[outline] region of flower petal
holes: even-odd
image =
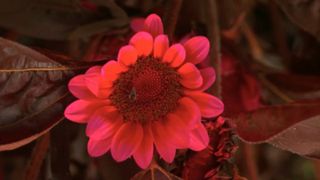
[[[153,56],[156,58],[162,58],[165,53],[169,47],[169,41],[167,36],[162,34],[160,35],[159,35],[155,38],[154,43],[154,47]]]
[[[169,114],[168,113],[167,120],[164,121],[165,131],[167,133],[170,138],[166,140],[171,143],[174,147],[181,149],[184,149],[189,147],[189,128],[183,128],[185,127],[185,123],[180,117],[173,113]]]
[[[200,91],[204,91],[206,90],[210,87],[211,87],[214,82],[216,77],[215,70],[211,67],[206,67],[208,68],[201,69],[200,72],[203,79],[203,83],[201,87],[198,89],[196,89]]]
[[[180,119],[184,121],[185,124],[186,125],[181,127],[191,129],[193,128],[195,124],[199,123],[201,120],[201,115],[200,110],[198,106],[193,100],[188,97],[183,97],[178,101],[179,105],[176,111],[174,112],[173,113],[180,117]]]
[[[200,109],[202,116],[208,118],[215,117],[219,115],[223,112],[224,108],[224,105],[221,100],[216,97],[209,94],[198,91],[185,91],[185,94],[195,101],[198,105]]]
[[[85,83],[85,75],[78,75],[74,77],[69,81],[68,88],[71,93],[76,97],[80,99],[82,99],[89,100],[96,99],[95,95],[89,90]]]
[[[109,96],[111,92],[111,88],[110,85],[104,82],[101,73],[101,67],[99,66],[95,66],[91,68],[84,74],[85,83],[88,88],[96,97],[101,98],[105,98]]]
[[[153,38],[149,33],[145,32],[137,32],[130,40],[130,45],[132,45],[136,50],[138,54],[138,56],[146,56],[150,55],[153,49]]]
[[[154,14],[150,14],[152,15],[149,15],[146,19],[144,23],[144,30],[148,32],[154,37],[156,37],[158,35],[163,34],[163,24],[161,19],[158,15]]]
[[[123,123],[121,116],[117,111],[115,107],[111,106],[105,106],[96,110],[88,122],[88,124],[86,128],[86,135],[90,137],[92,139],[99,140],[104,139],[114,134],[120,127]]]
[[[194,64],[197,64],[204,60],[207,56],[209,52],[210,45],[209,41],[206,37],[202,36],[197,36],[190,39],[186,42],[184,44],[184,49],[185,47],[187,57],[186,58],[186,62],[190,62]]]
[[[99,106],[107,105],[108,101],[105,102],[80,100],[76,100],[67,107],[64,112],[65,117],[71,121],[78,123],[87,123],[91,116],[94,112],[96,108],[101,107]]]
[[[150,165],[153,155],[153,139],[151,130],[150,125],[146,125],[143,129],[144,129],[143,139],[140,145],[133,155],[133,157],[138,165],[143,169],[145,169]]]
[[[90,156],[94,157],[98,157],[104,154],[109,150],[111,146],[111,142],[112,138],[110,138],[112,137],[101,140],[97,140],[93,139],[90,138],[88,143],[87,145],[87,149]]]
[[[174,146],[170,143],[168,141],[169,137],[170,138],[166,132],[164,127],[162,123],[157,121],[152,123],[152,130],[154,141],[156,148],[159,153],[160,156],[168,163],[172,163],[174,159],[176,150]]]
[[[209,137],[206,128],[201,124],[203,123],[199,123],[196,127],[196,128],[192,130],[190,137],[190,144],[189,148],[195,151],[199,151],[204,149],[208,146],[209,142]]]
[[[141,143],[143,136],[143,130],[140,124],[131,122],[126,122],[128,123],[124,123],[114,136],[113,140],[112,138],[111,151],[112,156],[116,161],[120,162],[125,160],[134,153],[141,144]]]
[[[138,53],[136,49],[132,46],[130,45],[126,45],[128,46],[124,46],[119,50],[118,57],[118,62],[126,66],[128,66],[132,65],[136,62],[138,57]]]
[[[174,44],[166,51],[163,58],[163,62],[171,63],[169,64],[173,67],[179,67],[184,61],[186,57],[186,53],[184,47],[180,44]]]
[[[202,85],[203,81],[202,77],[199,70],[193,64],[189,63],[185,63],[185,64],[181,66],[178,70],[178,72],[181,76],[182,78],[180,82],[184,87],[192,89],[198,88]]]
[[[101,72],[102,76],[107,84],[111,88],[113,84],[113,80],[114,81],[118,78],[120,74],[126,71],[127,71],[127,67],[126,67],[119,63],[113,60],[109,61],[102,67]]]

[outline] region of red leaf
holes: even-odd
[[[240,114],[237,118],[233,119],[236,125],[236,130],[239,137],[243,140],[249,142],[257,143],[264,142],[274,137],[288,128],[297,123],[313,117],[319,115],[320,111],[320,101],[311,101],[304,103],[295,103],[284,105],[279,105],[262,108],[252,112]]]
[[[267,141],[269,143],[273,145],[278,148],[289,151],[304,156],[320,159],[320,115],[307,119],[294,125],[272,138]]]

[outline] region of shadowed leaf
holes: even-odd
[[[152,166],[148,169],[144,171],[142,171],[136,174],[132,179],[133,180],[182,180],[182,179],[166,171],[160,167],[156,165],[157,166]]]
[[[239,137],[243,140],[248,142],[257,143],[265,142],[269,139],[280,133],[293,125],[313,117],[319,115],[320,105],[320,101],[311,101],[313,102],[301,103],[296,103],[284,105],[271,106],[259,109],[255,111],[247,113],[243,113],[233,120],[236,125],[236,130]]]
[[[63,119],[63,112],[65,107],[72,98],[68,92],[66,85],[71,77],[88,67],[76,65],[74,61],[67,62],[62,63],[62,60],[56,61],[26,47],[10,41],[0,38],[0,151],[14,149],[32,141],[47,131]]]
[[[267,142],[273,145],[278,148],[285,150],[290,151],[299,155],[308,157],[320,159],[320,115],[313,117],[298,123],[292,126],[281,133],[270,139]]]

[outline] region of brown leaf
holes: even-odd
[[[74,66],[70,66],[71,62],[66,62],[65,65],[26,47],[10,41],[0,38],[0,151],[14,149],[30,142],[43,134],[59,122],[63,117],[63,112],[66,105],[71,97],[67,90],[66,84],[74,74],[88,67]]]
[[[280,7],[286,14],[290,20],[301,28],[315,37],[320,41],[320,1],[318,0],[307,0],[309,1],[303,0],[276,0],[276,1]]]
[[[157,165],[152,165],[149,169],[142,171],[138,173],[133,177],[132,176],[132,180],[182,180],[182,179],[168,172]]]
[[[301,122],[312,117],[319,115],[320,105],[319,101],[311,101],[303,103],[294,103],[285,105],[281,105],[271,106],[259,109],[252,112],[240,114],[238,117],[233,119],[233,120],[236,125],[236,130],[239,137],[243,140],[249,142],[255,143],[259,143],[264,142],[280,133],[286,129],[299,122]]]
[[[290,151],[299,155],[308,157],[320,159],[320,115],[318,115],[298,123],[294,125],[272,138],[267,141],[269,143],[273,145],[278,148],[285,150]]]

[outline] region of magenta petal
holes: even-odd
[[[186,55],[184,47],[180,44],[174,44],[166,51],[163,58],[163,62],[171,63],[169,64],[173,67],[179,67],[184,61],[186,57]]]
[[[126,66],[129,66],[135,64],[135,61],[136,63],[138,57],[138,53],[136,49],[132,46],[130,45],[126,45],[128,46],[124,46],[119,50],[118,57],[118,62]]]
[[[146,169],[150,164],[153,156],[153,139],[150,127],[151,126],[147,125],[143,128],[144,130],[143,139],[140,145],[133,155],[134,158],[136,162],[142,169]]]
[[[195,124],[199,123],[201,120],[201,115],[200,110],[198,106],[193,100],[188,97],[183,97],[178,101],[179,105],[177,109],[174,113],[175,114],[181,118],[185,124],[185,128],[189,128],[191,129],[193,128]]]
[[[145,32],[137,32],[130,40],[130,45],[132,45],[136,50],[138,54],[138,56],[149,56],[151,53],[153,49],[153,38],[149,33]]]
[[[136,32],[143,31],[144,26],[145,18],[133,18],[130,22],[130,26],[133,31]]]
[[[191,89],[199,88],[202,85],[203,81],[202,77],[199,70],[193,64],[189,63],[184,63],[178,70],[178,72],[182,78],[180,82],[184,87]]]
[[[209,142],[209,137],[206,129],[200,122],[193,131],[192,129],[192,131],[190,137],[190,144],[189,148],[195,151],[199,151],[204,149],[208,146]]]
[[[154,43],[154,48],[153,55],[155,58],[159,58],[161,59],[169,47],[169,41],[167,36],[162,34],[163,35],[159,35],[155,38]]]
[[[108,137],[113,135],[119,128],[123,123],[122,119],[120,115],[114,107],[110,106],[105,106],[96,110],[94,114],[91,117],[86,128],[86,135],[90,137],[92,139],[99,140],[104,139]]]
[[[95,95],[89,90],[85,83],[85,75],[78,75],[74,77],[69,81],[68,88],[71,93],[76,97],[80,99],[82,99],[89,100],[96,99]]]
[[[202,116],[208,118],[215,117],[219,115],[223,112],[224,108],[224,105],[221,100],[216,97],[209,94],[198,91],[185,91],[185,94],[191,98],[191,99],[197,103],[200,109]]]
[[[65,117],[71,121],[78,123],[87,123],[93,113],[94,113],[95,109],[106,104],[107,104],[107,100],[104,104],[104,102],[92,101],[80,100],[76,100],[67,107],[64,112]]]
[[[87,149],[90,156],[94,157],[98,157],[104,154],[110,149],[111,143],[112,138],[111,137],[106,139],[100,140],[89,139],[89,141],[87,145]]]
[[[150,14],[152,15],[149,15],[146,19],[144,23],[144,30],[148,32],[154,37],[156,37],[158,35],[163,34],[163,25],[161,19],[158,15],[154,14]]]
[[[106,98],[110,95],[111,91],[111,89],[110,84],[104,82],[103,80],[104,80],[101,74],[101,68],[100,66],[96,66],[96,67],[91,68],[85,73],[84,77],[86,85],[88,88],[96,97],[101,98]]]
[[[129,122],[125,123],[124,123],[114,136],[113,140],[112,138],[111,151],[112,157],[118,162],[124,161],[125,160],[134,153],[141,144],[141,142],[143,138],[143,130],[140,124],[136,123]]]
[[[203,61],[207,56],[209,52],[210,46],[210,44],[207,38],[203,36],[197,36],[190,39],[186,42],[184,43],[184,47],[186,51],[187,56],[186,58],[186,62],[190,62],[194,64],[197,64]]]
[[[171,138],[168,135],[165,130],[166,130],[162,123],[160,122],[153,122],[152,127],[152,131],[156,148],[162,158],[168,163],[172,163],[174,159],[176,150],[174,146],[170,143],[167,140]]]
[[[215,80],[216,76],[214,69],[212,67],[208,67],[208,68],[201,69],[200,72],[203,79],[203,83],[201,87],[198,89],[196,90],[204,91],[211,87]]]
[[[175,147],[179,149],[184,149],[189,147],[189,131],[190,129],[185,127],[185,123],[180,117],[175,114],[171,113],[173,114],[168,114],[167,119],[164,123],[166,124],[164,124],[166,131],[165,131],[170,137],[171,138],[166,141],[168,141]]]

